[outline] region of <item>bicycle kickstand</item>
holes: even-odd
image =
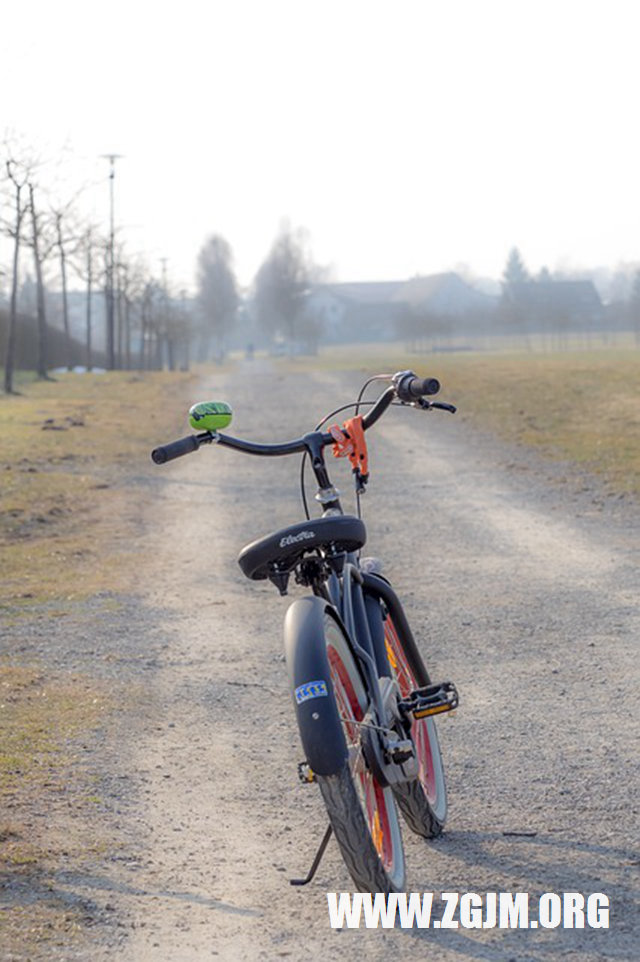
[[[321,861],[332,833],[332,826],[329,825],[324,835],[309,871],[307,875],[304,879],[290,879],[290,884],[294,886],[302,886],[308,884],[313,878]]]

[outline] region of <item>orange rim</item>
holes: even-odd
[[[386,798],[382,787],[362,761],[354,773],[354,779],[358,781],[364,812],[372,839],[382,863],[386,870],[390,871],[393,866],[393,842]],[[348,671],[338,651],[329,643],[327,651],[337,706],[343,724],[348,750],[353,749],[360,753],[360,723],[365,717]]]
[[[412,735],[415,744],[419,768],[419,778],[428,801],[434,808],[437,798],[437,784],[427,718],[413,721],[412,728]],[[402,697],[406,697],[419,685],[410,667],[400,639],[390,616],[388,614],[385,624],[385,642],[388,660],[397,680]]]

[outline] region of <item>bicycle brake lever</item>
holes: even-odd
[[[369,479],[369,474],[363,475],[358,469],[354,469],[352,473],[353,473],[355,481],[355,489],[357,494],[364,494],[366,491],[366,486]]]
[[[438,409],[446,411],[450,413],[456,413],[457,409],[455,406],[443,402],[431,401],[424,398],[419,398],[413,405],[424,410]]]

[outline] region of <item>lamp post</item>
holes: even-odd
[[[110,226],[107,267],[106,302],[106,325],[107,367],[112,371],[115,367],[115,311],[114,278],[115,269],[114,254],[114,238],[115,234],[114,203],[115,161],[123,156],[113,153],[100,155],[109,161]]]
[[[162,291],[162,328],[166,345],[167,365],[169,370],[173,371],[175,367],[173,320],[171,316],[167,277],[167,257],[161,257],[162,277],[161,285]]]

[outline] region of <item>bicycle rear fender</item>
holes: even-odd
[[[306,597],[294,601],[287,611],[284,627],[285,655],[293,694],[295,710],[303,748],[310,768],[318,775],[331,775],[339,773],[343,769],[348,757],[345,739],[335,699],[327,654],[323,618],[328,603],[317,597]]]

